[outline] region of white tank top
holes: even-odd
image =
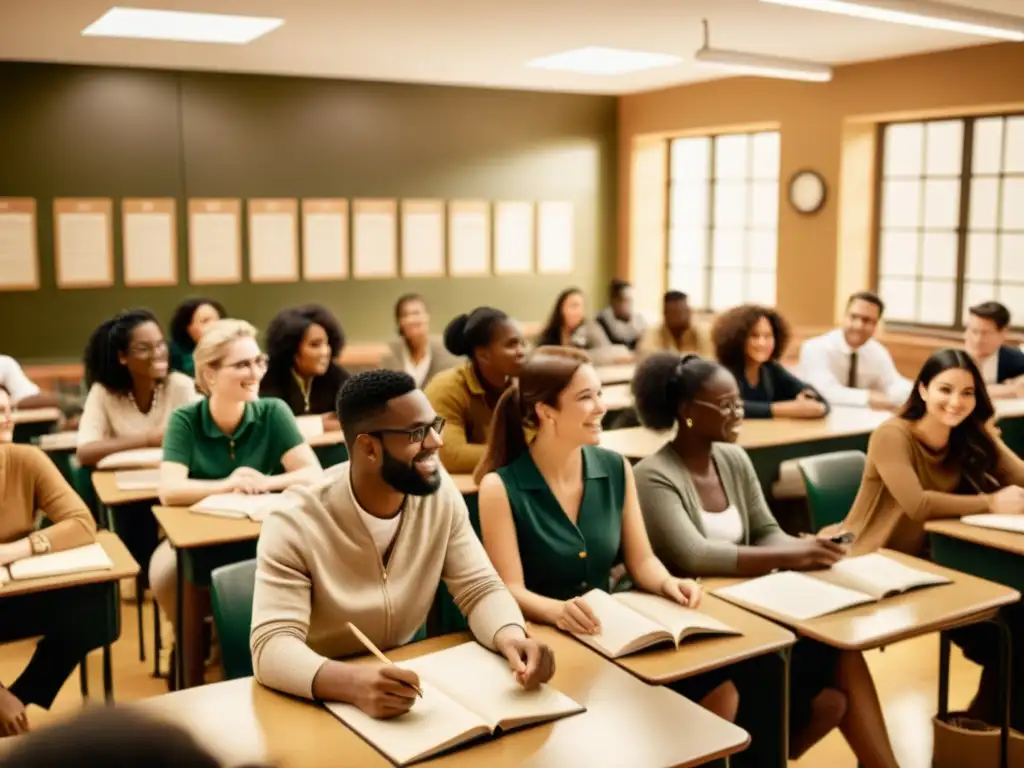
[[[734,505],[730,504],[723,512],[709,512],[701,509],[700,514],[706,538],[711,540],[715,540],[738,544],[742,542],[744,533],[742,520],[738,510]]]

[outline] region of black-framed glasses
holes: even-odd
[[[701,405],[718,411],[722,416],[727,417],[731,415],[738,417],[742,417],[745,412],[743,401],[739,400],[728,403],[723,403],[719,404],[700,400],[693,400],[693,404]]]
[[[431,430],[440,435],[443,430],[446,421],[444,417],[438,416],[431,423],[410,429],[384,429],[369,431],[365,434],[378,437],[384,434],[402,434],[407,435],[410,443],[422,443],[427,437]]]
[[[145,359],[150,358],[167,351],[168,347],[165,339],[153,344],[145,343],[132,344],[129,348],[130,353],[137,357]]]

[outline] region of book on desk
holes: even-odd
[[[983,514],[977,515],[964,516],[960,520],[963,524],[1014,533],[1024,534],[1024,515],[1010,514]]]
[[[756,612],[762,609],[792,620],[803,621],[883,599],[914,589],[952,583],[947,577],[909,567],[878,553],[843,559],[828,569],[811,572],[780,571],[714,590],[717,596]]]
[[[99,542],[58,552],[33,556],[12,562],[6,567],[0,566],[0,586],[10,581],[24,580],[99,570],[110,570],[115,566]]]
[[[206,497],[189,508],[192,512],[222,517],[241,519],[248,519],[254,522],[261,522],[272,509],[279,505],[281,499],[284,495],[283,491],[274,493],[256,494],[231,493],[215,494]]]
[[[722,622],[697,610],[688,608],[656,595],[634,591],[611,594],[595,588],[581,597],[591,609],[601,626],[600,634],[593,635],[574,635],[577,639],[610,658],[615,659],[661,644],[672,644],[677,648],[685,639],[697,635],[737,635],[741,633]]]
[[[407,713],[389,720],[375,719],[353,705],[339,702],[325,702],[325,706],[331,713],[396,764],[401,766],[423,760],[480,738],[550,721],[586,711],[583,706],[546,684],[532,690],[525,690],[516,682],[505,658],[484,648],[475,642],[468,642],[401,663],[397,666],[416,671],[424,694]]]

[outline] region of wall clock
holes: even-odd
[[[803,170],[795,173],[790,180],[788,190],[788,198],[791,206],[800,213],[809,215],[817,212],[824,206],[827,196],[827,186],[822,176],[814,170]]]

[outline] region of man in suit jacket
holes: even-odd
[[[440,338],[431,337],[429,333],[429,313],[424,299],[417,294],[406,294],[399,298],[395,308],[395,317],[400,337],[389,343],[387,352],[381,360],[381,368],[408,372],[421,390],[439,372],[459,365],[460,359],[448,352]]]
[[[1008,309],[999,302],[989,301],[970,307],[965,333],[965,349],[978,366],[992,398],[1014,398],[1024,396],[1024,352],[1019,347],[1007,344],[1006,339],[1011,317]]]

